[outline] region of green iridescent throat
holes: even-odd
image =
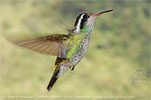
[[[70,42],[68,46],[69,47],[73,46],[72,47],[67,53],[67,57],[66,55],[67,59],[69,59],[78,51],[84,37],[87,33],[91,31],[91,28],[88,26],[84,27],[81,31],[82,32],[71,37]]]
[[[90,32],[91,30],[92,29],[88,26],[85,26],[81,31],[81,32],[86,33]]]

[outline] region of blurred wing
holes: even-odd
[[[72,32],[73,30],[73,29],[67,26],[60,22],[57,23],[62,26],[64,28],[69,32]]]
[[[68,38],[68,36],[66,35],[56,34],[58,35],[53,35],[42,38],[31,40],[26,41],[22,42],[16,43],[18,45],[32,50],[40,53],[45,54],[56,56],[63,58],[67,57],[66,56],[66,53],[65,48],[63,42],[67,40]]]

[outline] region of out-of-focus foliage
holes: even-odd
[[[140,85],[138,84],[132,84],[133,79],[133,75],[138,68],[144,70],[145,74],[146,82],[151,75],[150,62],[150,24],[151,20],[150,13],[150,1],[132,1],[128,0],[118,1],[75,1],[64,1],[38,0],[40,1],[32,0],[0,0],[0,31],[1,35],[0,40],[0,54],[1,59],[0,63],[1,67],[1,82],[0,93],[2,96],[13,95],[33,95],[37,96],[44,95],[50,96],[54,95],[59,96],[100,96],[122,96],[126,95],[129,96],[133,96],[148,97],[150,94],[149,88],[149,84]],[[48,56],[33,52],[29,50],[17,47],[6,40],[6,37],[13,40],[20,39],[18,40],[25,39],[43,36],[55,33],[60,33],[64,34],[68,33],[56,22],[61,22],[71,27],[72,27],[76,17],[79,13],[84,11],[89,12],[96,13],[108,9],[114,9],[114,12],[108,13],[101,16],[97,18],[87,54],[76,67],[74,71],[69,71],[62,76],[57,82],[50,93],[46,89],[47,85],[52,74],[55,60],[55,57]]]

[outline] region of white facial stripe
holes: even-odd
[[[80,30],[80,25],[81,21],[83,18],[84,14],[83,13],[78,21],[78,25],[77,23],[75,32],[79,32]]]

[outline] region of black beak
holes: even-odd
[[[103,11],[99,13],[95,14],[92,14],[92,16],[99,16],[105,13],[113,11],[113,9],[108,10],[104,11]]]

